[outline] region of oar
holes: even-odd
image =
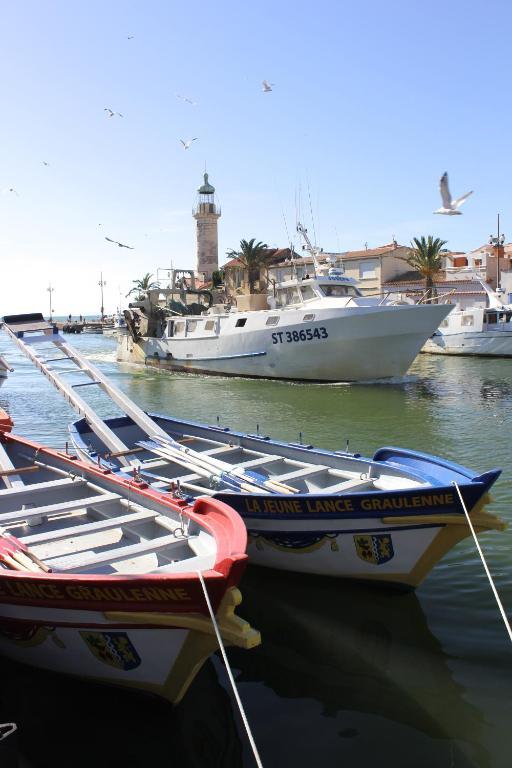
[[[27,570],[37,572],[42,570],[45,572],[51,572],[50,568],[34,554],[30,550],[25,544],[15,537],[10,534],[0,531],[0,554],[4,559],[6,563],[8,559],[16,561],[19,565],[18,570]]]
[[[170,446],[155,446],[154,442],[144,441],[139,441],[138,444],[150,452],[165,459],[176,463],[184,467],[190,471],[208,478],[209,480],[220,481],[233,490],[244,491],[250,493],[269,493],[268,489],[263,487],[252,479],[239,477],[232,474],[223,472],[216,467],[210,466],[205,462],[201,461],[199,457],[194,454],[192,456]]]
[[[268,489],[272,492],[289,493],[298,493],[298,489],[292,487],[271,479],[252,470],[245,470],[241,467],[234,467],[226,462],[220,460],[189,449],[178,443],[170,437],[164,439],[159,435],[152,438],[157,442],[161,444],[167,450],[184,454],[194,462],[200,464],[218,472],[222,473],[223,476],[236,477],[241,479],[245,482],[255,485],[260,488]]]

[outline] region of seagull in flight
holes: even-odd
[[[110,238],[105,236],[105,240],[118,245],[118,247],[131,249],[135,249],[133,247],[123,244]]]
[[[109,108],[104,108],[104,112],[105,111],[109,112],[108,117],[111,118],[116,115],[120,117],[124,117],[123,116],[121,113],[115,112]]]
[[[3,194],[12,193],[19,197],[19,193],[13,188],[7,188],[3,190]]]
[[[187,140],[180,139],[180,141],[182,144],[185,150],[189,148],[191,145],[193,141],[197,140],[197,136],[196,138],[187,139]]]
[[[185,96],[179,95],[181,94],[175,93],[176,97],[192,105],[192,106],[196,106],[197,104],[198,103],[189,98]]]
[[[42,161],[42,162],[44,166],[49,166],[49,163],[45,161]]]
[[[129,35],[131,36],[127,36],[128,41],[129,40],[134,38],[134,35]]]
[[[462,215],[458,209],[462,204],[473,192],[471,191],[456,199],[452,200],[448,185],[448,175],[446,171],[441,178],[439,187],[443,205],[433,213],[437,214],[454,215]]]
[[[268,92],[272,91],[272,87],[270,87],[276,84],[270,83],[266,80],[264,80],[262,81],[263,89],[262,87],[263,92]]]

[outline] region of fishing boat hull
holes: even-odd
[[[233,317],[219,320],[219,333],[209,335],[188,334],[182,337],[148,337],[135,342],[128,331],[118,334],[117,361],[155,365],[165,370],[235,376],[330,382],[379,380],[404,376],[424,343],[451,310],[445,305],[376,305],[363,307],[337,308],[319,308],[309,313],[304,309],[283,311],[278,326],[266,325],[273,312],[238,313]],[[236,326],[245,320],[243,327]]]
[[[321,468],[351,466],[357,476],[351,490],[334,492],[284,493],[213,492],[214,497],[227,503],[239,513],[246,525],[249,537],[248,553],[253,564],[284,570],[352,579],[394,583],[409,587],[417,587],[441,558],[455,545],[471,534],[453,482],[457,482],[476,530],[503,529],[500,519],[484,510],[488,492],[500,473],[496,470],[480,475],[453,463],[423,453],[383,447],[370,459],[341,452],[320,450],[309,446],[274,441],[264,436],[252,435],[151,414],[155,422],[176,439],[186,434],[185,440],[210,440],[247,451],[261,451],[293,462],[316,461]],[[71,436],[76,449],[85,459],[98,461],[98,454],[92,449],[96,439],[90,432],[85,421],[80,421],[71,426]],[[400,473],[416,479],[415,488],[407,488],[405,482],[393,490],[376,489],[371,479],[379,473]],[[138,430],[129,418],[116,418],[106,422],[126,444],[137,446]],[[144,475],[151,483],[151,471]]]

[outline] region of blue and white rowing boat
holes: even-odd
[[[489,491],[501,472],[498,468],[482,474],[437,457],[400,448],[382,447],[370,458],[343,451],[322,450],[309,445],[276,441],[262,435],[239,432],[225,427],[205,425],[142,411],[60,336],[59,332],[37,315],[5,318],[4,327],[9,335],[84,418],[70,426],[72,441],[80,457],[100,465],[105,470],[133,478],[171,496],[194,499],[206,495],[226,502],[243,517],[249,534],[249,553],[252,563],[292,571],[418,586],[436,564],[454,546],[471,533],[457,494],[458,486],[477,532],[504,528],[502,521],[484,509]],[[75,388],[96,383],[126,415],[103,419],[78,395]],[[87,377],[73,384],[69,363],[75,364],[77,373]]]

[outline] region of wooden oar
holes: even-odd
[[[0,555],[6,558],[14,559],[21,567],[19,569],[34,571],[39,571],[50,572],[51,568],[38,558],[25,544],[15,537],[10,534],[4,532],[0,532]]]
[[[297,489],[274,480],[268,479],[263,476],[258,477],[256,472],[251,471],[247,471],[242,467],[234,467],[228,463],[203,454],[184,447],[169,437],[164,439],[159,435],[153,438],[163,449],[168,451],[175,455],[176,453],[185,454],[194,464],[198,464],[210,469],[210,471],[220,472],[222,478],[239,478],[244,482],[256,486],[257,488],[270,490],[272,492],[289,493],[299,493]]]
[[[220,481],[233,490],[241,490],[250,493],[269,493],[269,490],[261,487],[252,480],[239,477],[218,470],[218,468],[210,466],[206,462],[202,462],[194,453],[191,457],[189,454],[169,446],[158,446],[151,442],[147,441],[140,441],[138,444],[154,454],[169,461],[180,465],[192,472],[200,475],[214,481]]]

